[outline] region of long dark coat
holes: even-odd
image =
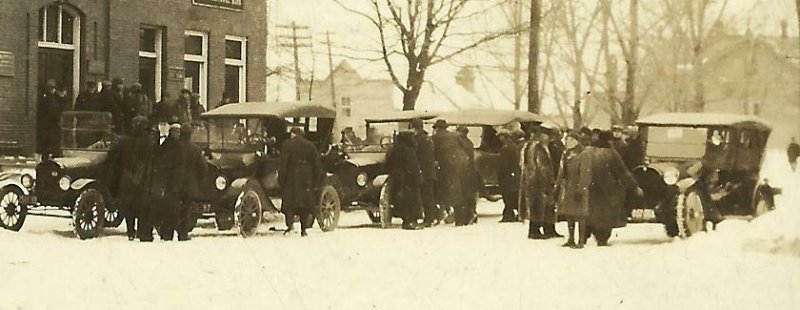
[[[511,141],[503,144],[500,150],[497,169],[498,182],[502,192],[519,192],[521,167],[520,168],[521,147],[515,142]]]
[[[165,101],[161,101],[153,105],[152,112],[150,119],[154,121],[161,119],[169,120],[169,122],[179,122],[179,109],[177,105],[168,103]]]
[[[287,140],[282,145],[279,170],[279,181],[282,193],[282,212],[293,215],[296,210],[301,210],[312,211],[318,203],[318,188],[321,182],[322,171],[318,152],[314,144],[302,136],[298,135]]]
[[[129,111],[130,115],[127,116],[132,119],[133,117],[138,116],[151,117],[153,110],[152,103],[148,96],[139,90],[132,92],[126,97],[126,107]]]
[[[577,219],[585,219],[589,214],[589,189],[592,180],[591,169],[591,155],[585,151],[581,145],[576,148],[569,150],[564,154],[561,164],[561,168],[556,183],[557,184],[558,206],[557,213],[568,218]]]
[[[386,160],[386,166],[389,176],[388,180],[391,200],[395,208],[393,212],[395,215],[407,219],[417,219],[422,216],[421,199],[419,187],[422,183],[423,176],[420,167],[416,153],[416,148],[413,141],[414,138],[410,132],[402,132],[397,136],[397,140],[391,150],[387,153]]]
[[[459,134],[459,141],[468,158],[467,167],[464,180],[464,187],[468,195],[472,196],[476,193],[479,192],[483,184],[475,162],[475,150],[474,143],[467,137]]]
[[[132,135],[123,136],[109,151],[106,163],[107,179],[112,196],[119,198],[121,205],[123,208],[135,205],[143,200],[142,194],[145,178],[147,172],[149,156],[153,146],[152,141],[152,134],[147,130],[141,130],[130,133]]]
[[[80,111],[98,111],[97,103],[97,99],[98,95],[96,93],[89,91],[84,91],[78,95],[75,101],[74,105],[73,110]]]
[[[539,142],[529,143],[524,153],[523,166],[524,170],[523,175],[521,193],[522,197],[523,207],[527,207],[530,212],[529,217],[532,222],[543,223],[556,223],[556,218],[554,208],[555,197],[551,196],[555,183],[555,176],[553,159],[548,147]]]
[[[36,151],[39,153],[47,153],[56,154],[60,152],[61,131],[60,126],[60,122],[61,114],[64,109],[63,103],[60,97],[54,93],[45,93],[40,96],[37,111],[37,120]]]
[[[98,110],[104,112],[108,112],[112,114],[112,120],[114,127],[114,132],[120,134],[124,133],[125,125],[125,120],[124,97],[122,94],[110,88],[104,88],[98,96]]]
[[[466,192],[463,186],[468,163],[468,157],[460,144],[458,134],[448,131],[442,130],[437,132],[433,135],[434,149],[435,157],[439,166],[437,188],[437,195],[440,202],[446,206],[462,206],[466,205]]]
[[[436,160],[434,152],[434,142],[425,130],[415,134],[415,138],[417,147],[417,156],[422,173],[424,183],[433,183],[437,180],[436,167]]]
[[[191,142],[189,137],[185,137],[182,132],[181,140],[184,154],[185,169],[184,188],[182,196],[182,201],[195,201],[201,197],[201,182],[205,180],[208,168],[206,159],[202,152],[202,150]]]
[[[591,158],[591,184],[589,192],[589,212],[588,225],[598,229],[624,227],[626,223],[624,214],[626,209],[624,203],[628,189],[639,185],[628,171],[618,153],[610,148],[597,148],[591,147],[586,149]]]
[[[144,193],[151,199],[159,199],[163,198],[178,199],[184,187],[185,174],[185,166],[182,143],[177,139],[171,136],[167,137],[163,143],[159,145],[159,138],[156,136],[152,141],[147,172],[144,184],[145,189]]]

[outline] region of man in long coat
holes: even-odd
[[[433,223],[441,220],[441,212],[436,204],[436,195],[435,190],[437,181],[436,160],[434,150],[434,143],[428,132],[424,130],[422,119],[415,119],[410,122],[410,126],[414,131],[414,136],[417,148],[417,157],[422,175],[422,182],[420,185],[420,195],[424,215],[423,226],[430,227]]]
[[[310,227],[313,222],[313,213],[318,201],[318,188],[321,182],[322,173],[318,152],[314,144],[305,138],[303,129],[295,127],[291,129],[291,137],[282,144],[279,171],[279,181],[282,193],[282,206],[281,211],[284,213],[287,227],[287,233],[293,230],[294,216],[299,215],[301,226],[301,236],[307,236],[306,229]]]
[[[411,230],[422,228],[416,224],[422,213],[420,193],[420,186],[422,182],[422,173],[419,166],[414,139],[414,133],[409,131],[398,133],[395,142],[391,150],[387,153],[386,160],[386,166],[389,176],[388,180],[391,200],[394,207],[394,214],[400,216],[403,220],[402,229]]]
[[[589,213],[589,188],[591,184],[591,155],[584,150],[579,133],[574,131],[567,134],[566,141],[566,146],[567,150],[562,158],[561,165],[558,176],[556,180],[556,186],[555,194],[558,198],[558,214],[564,217],[568,223],[568,239],[564,246],[577,248],[581,248],[586,244],[587,232],[586,219]],[[578,230],[578,244],[575,243],[575,235],[576,223]]]
[[[461,125],[457,127],[456,131],[459,135],[459,142],[466,153],[468,158],[467,169],[465,175],[464,185],[467,195],[466,199],[467,211],[462,221],[467,224],[477,223],[477,213],[476,208],[477,200],[477,196],[483,184],[482,180],[479,174],[475,161],[475,147],[473,142],[468,138],[469,130],[466,126]],[[475,197],[475,199],[471,199],[471,197]]]
[[[146,171],[147,170],[152,138],[149,121],[144,117],[140,116],[133,119],[132,131],[110,149],[106,163],[110,187],[111,195],[119,198],[119,215],[125,218],[126,226],[126,232],[129,240],[133,241],[136,236],[136,220],[140,211],[143,207],[142,193]]]
[[[436,131],[433,137],[435,157],[439,167],[437,187],[438,198],[444,208],[453,208],[455,218],[463,217],[466,210],[466,192],[464,188],[464,174],[467,169],[468,157],[460,143],[458,134],[447,130],[448,125],[445,120],[440,120],[435,121],[434,128]],[[464,223],[456,223],[460,226]]]
[[[637,195],[641,196],[642,192],[636,181],[627,169],[619,154],[610,147],[608,134],[602,134],[598,142],[599,147],[589,148],[588,152],[591,156],[591,169],[592,181],[589,192],[589,210],[588,225],[595,237],[599,246],[606,246],[613,228],[624,227],[626,223],[624,200],[629,189],[634,189]]]
[[[183,190],[184,172],[184,162],[183,147],[178,138],[170,134],[171,126],[167,119],[160,119],[157,124],[159,135],[153,140],[145,182],[144,191],[147,201],[146,205],[140,211],[139,226],[137,231],[140,241],[149,242],[153,241],[152,230],[154,226],[160,227],[159,231],[162,240],[169,241],[173,239],[175,232],[180,204],[180,197]]]
[[[48,159],[60,155],[61,130],[60,125],[61,114],[64,109],[63,102],[57,94],[56,87],[56,82],[53,80],[48,80],[45,86],[45,90],[40,97],[37,108],[37,116],[36,149],[37,153],[41,154],[42,159]]]
[[[504,204],[504,209],[500,222],[514,222],[518,221],[518,217],[515,213],[519,208],[519,197],[521,166],[520,168],[521,147],[512,136],[512,133],[507,130],[502,130],[497,133],[501,140],[502,145],[498,161],[497,170],[498,181]]]
[[[530,217],[528,237],[534,239],[542,239],[556,237],[554,226],[556,219],[554,201],[552,194],[555,181],[555,174],[553,170],[553,162],[552,155],[549,148],[550,138],[546,133],[540,132],[536,134],[539,143],[529,143],[530,147],[526,149],[524,163],[524,171],[525,178],[523,178],[521,191],[523,196],[521,208],[528,208]],[[544,228],[544,234],[540,229]]]
[[[206,159],[201,149],[192,143],[193,128],[192,125],[187,123],[182,125],[180,129],[180,139],[183,148],[185,168],[183,187],[183,191],[181,197],[181,203],[178,215],[178,224],[176,228],[179,241],[183,241],[190,240],[188,233],[193,229],[196,222],[195,207],[197,202],[200,198],[201,187],[200,184],[205,178],[207,173],[207,164]]]

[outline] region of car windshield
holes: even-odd
[[[61,121],[61,145],[63,149],[93,150],[102,151],[106,151],[110,148],[112,143],[118,139],[116,135],[112,133],[112,117],[110,113],[100,112],[72,111],[62,112]]]
[[[708,138],[708,128],[674,127],[662,127],[650,126],[647,132],[647,150],[646,155],[650,157],[673,158],[689,158],[700,159],[705,155]]]
[[[268,142],[270,138],[283,139],[286,134],[286,126],[282,120],[275,118],[252,119],[224,118],[210,120],[203,126],[197,127],[192,137],[193,142],[198,145],[206,147],[212,150],[223,151],[235,151],[248,152],[260,150],[260,145]]]
[[[404,122],[387,122],[385,123],[371,123],[366,126],[356,129],[346,129],[342,131],[342,138],[340,142],[347,152],[385,152],[388,146],[393,143],[393,137],[401,130],[407,130],[408,124]]]

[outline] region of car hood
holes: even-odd
[[[81,168],[88,167],[96,165],[101,162],[105,157],[103,154],[102,156],[88,157],[72,157],[56,158],[52,160],[63,168],[68,169]]]
[[[360,167],[377,164],[383,163],[385,161],[386,153],[348,153],[349,158],[346,161],[358,167]]]

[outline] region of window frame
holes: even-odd
[[[162,86],[163,80],[162,81],[163,69],[163,30],[161,27],[144,25],[140,25],[140,29],[155,30],[155,47],[154,45],[155,52],[143,51],[140,49],[137,54],[141,58],[146,58],[155,59],[156,66],[155,71],[155,79],[154,83],[155,87],[154,92],[155,97],[152,101],[156,102],[161,101],[161,96],[163,88]]]
[[[209,34],[206,32],[190,30],[186,30],[184,33],[184,43],[185,41],[185,37],[190,36],[202,37],[202,55],[186,54],[186,46],[184,46],[184,56],[183,58],[184,62],[191,62],[200,63],[200,76],[199,87],[200,103],[208,110],[208,100],[207,96],[208,90],[208,82],[209,50],[208,46],[209,38]]]
[[[238,93],[239,102],[246,102],[247,100],[247,52],[247,37],[232,35],[226,35],[224,44],[226,51],[224,62],[224,66],[234,66],[239,67],[239,95]],[[227,41],[236,41],[241,43],[241,52],[240,50],[241,59],[237,59],[227,58]]]

